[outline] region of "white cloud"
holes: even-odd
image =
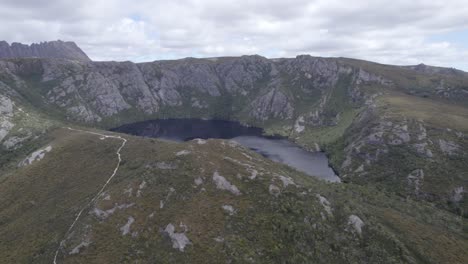
[[[0,35],[10,42],[15,41],[28,43],[55,39],[74,40],[95,60],[132,60],[136,61],[193,56],[214,56],[251,54],[255,53],[271,57],[292,56],[303,53],[321,56],[344,56],[394,64],[413,64],[423,62],[427,64],[456,67],[468,70],[468,42],[463,45],[453,43],[451,39],[431,40],[432,36],[448,32],[468,30],[468,6],[465,0],[404,1],[400,0],[385,1],[381,0],[370,1],[358,0],[352,2],[336,0],[292,0],[288,1],[272,0],[243,1],[239,0],[183,0],[165,1],[143,0],[138,1],[124,0],[86,0],[82,1],[66,0],[0,0]]]

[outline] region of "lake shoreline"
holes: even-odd
[[[327,153],[322,151],[312,152],[302,147],[284,136],[276,135],[266,135],[264,129],[245,125],[235,121],[195,119],[158,119],[128,124],[111,129],[111,131],[146,137],[157,138],[179,142],[186,142],[197,138],[204,139],[223,139],[232,140],[276,162],[285,164],[308,175],[332,182],[341,182],[341,180],[336,172],[330,165]]]

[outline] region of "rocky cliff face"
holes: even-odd
[[[20,61],[1,61],[0,72],[13,82],[13,86],[27,86],[29,77],[34,76],[37,85],[41,86],[41,96],[47,104],[64,112],[67,119],[85,122],[100,122],[104,119],[116,117],[124,111],[135,111],[142,115],[157,115],[167,109],[189,112],[200,112],[199,117],[214,117],[217,113],[222,117],[236,116],[240,119],[262,122],[271,119],[292,120],[296,114],[295,103],[303,101],[290,89],[291,85],[301,93],[309,96],[308,100],[309,104],[302,111],[324,106],[317,103],[343,74],[351,74],[351,70],[340,72],[337,62],[310,57],[284,60],[277,62],[258,56],[244,56],[239,58],[193,59],[136,64],[129,62],[85,62],[51,59]],[[216,112],[215,107],[223,107],[222,111]],[[218,103],[222,100],[224,105]]]
[[[340,103],[360,103],[367,96],[357,90],[363,70],[359,70],[333,59],[327,59],[302,56],[292,59],[271,60],[258,56],[244,56],[238,58],[192,59],[135,64],[130,62],[88,62],[57,59],[34,59],[18,61],[11,60],[1,61],[0,72],[10,81],[9,85],[31,90],[25,86],[37,85],[42,87],[39,97],[51,107],[60,109],[66,119],[89,123],[118,118],[120,114],[130,111],[143,116],[157,116],[167,112],[179,111],[182,116],[188,114],[206,118],[231,118],[256,123],[261,123],[271,120],[284,120],[291,126],[297,117],[302,115],[305,123],[312,125],[334,124],[342,109],[332,109],[328,106],[331,95],[339,83],[340,87],[339,92],[352,97],[342,97]],[[364,81],[380,83],[378,79]]]
[[[29,58],[33,57],[40,58],[62,58],[74,60],[85,61],[90,61],[89,57],[73,42],[65,42],[60,40],[58,41],[52,41],[48,42],[34,43],[30,45],[27,45],[15,42],[10,45],[4,41],[0,41],[0,58]]]

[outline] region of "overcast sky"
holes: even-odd
[[[188,57],[206,57],[251,54],[258,54],[268,57],[293,57],[299,54],[309,54],[317,56],[340,56],[357,58],[392,64],[416,64],[421,63],[459,68],[468,71],[468,0],[387,0],[258,0],[254,1],[236,0],[169,0],[165,1],[153,0],[0,0],[0,38],[7,41],[28,43],[60,39],[74,41],[94,60],[130,60],[135,62]]]

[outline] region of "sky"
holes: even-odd
[[[422,63],[439,66],[452,67],[468,71],[468,0],[367,0],[257,0],[253,1],[239,0],[76,0],[0,0],[0,38],[8,42],[30,43],[54,40],[74,41],[94,60],[128,60],[136,62],[193,57],[208,57],[258,54],[269,58],[292,57],[301,54],[328,57],[349,57],[389,64],[410,65]]]

